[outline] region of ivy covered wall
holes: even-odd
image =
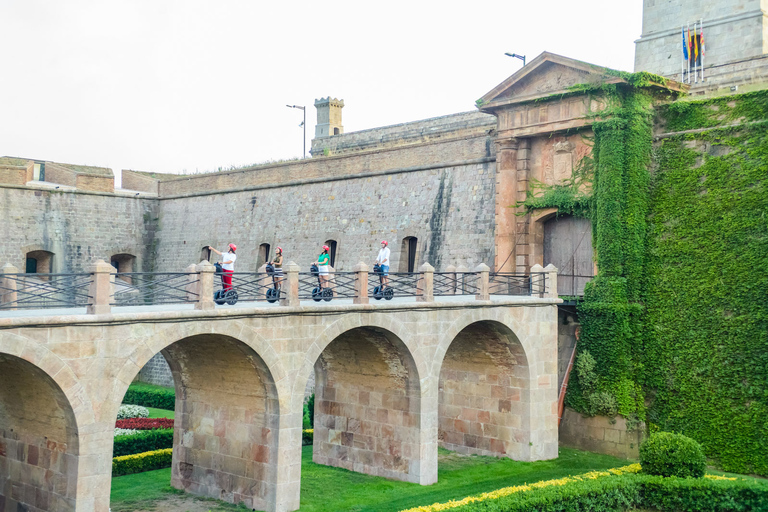
[[[754,93],[702,101],[680,101],[658,109],[659,130],[671,132],[709,128],[705,131],[665,137],[657,143],[651,189],[644,293],[646,334],[642,346],[642,383],[650,402],[647,419],[651,428],[683,433],[700,441],[709,457],[717,458],[723,469],[768,475],[768,90]]]
[[[575,370],[566,400],[568,406],[586,414],[623,415],[633,423],[644,419],[651,430],[679,431],[698,440],[723,469],[768,475],[768,197],[768,91],[699,101],[679,100],[665,105],[652,96],[647,77],[632,75],[629,86],[605,87],[592,91],[610,97],[608,110],[596,114],[601,120],[595,124],[590,196],[580,198],[574,186],[570,210],[591,217],[599,274],[588,286],[579,308],[582,330]],[[530,207],[569,205],[567,187],[538,192],[525,203]]]

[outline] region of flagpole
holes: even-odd
[[[681,77],[680,82],[684,84],[685,76],[685,60],[686,50],[685,52],[686,47],[685,34],[685,29],[683,25],[681,25],[681,31],[683,38],[683,45],[681,57]]]
[[[700,18],[700,26],[701,48],[701,73],[702,83],[704,80],[704,65],[705,47],[705,43],[703,33],[703,18]]]
[[[688,74],[688,82],[690,85],[691,81],[691,68],[690,63],[692,56],[692,49],[690,46],[690,24],[688,24],[687,29],[686,35],[687,39],[687,43],[689,47],[688,64],[687,68]]]

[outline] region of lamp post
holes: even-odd
[[[299,109],[303,111],[303,121],[301,125],[303,128],[304,137],[303,135],[303,155],[304,160],[306,157],[306,110],[305,106],[289,105],[285,105],[289,108]]]
[[[517,58],[523,61],[523,66],[525,66],[526,62],[526,56],[513,53],[506,52],[505,55],[510,57]]]

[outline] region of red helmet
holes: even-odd
[[[384,244],[385,246],[389,244],[388,243],[386,240],[382,240],[381,244]]]
[[[330,250],[330,247],[326,245],[323,245],[323,250]]]
[[[237,246],[235,244],[231,243],[230,242],[229,247],[233,252],[237,250]]]

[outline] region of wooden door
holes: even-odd
[[[544,223],[544,243],[543,252],[545,265],[552,263],[558,268],[558,294],[562,295],[583,296],[584,286],[594,274],[594,270],[591,229],[591,222],[587,219],[570,216],[558,216]]]

